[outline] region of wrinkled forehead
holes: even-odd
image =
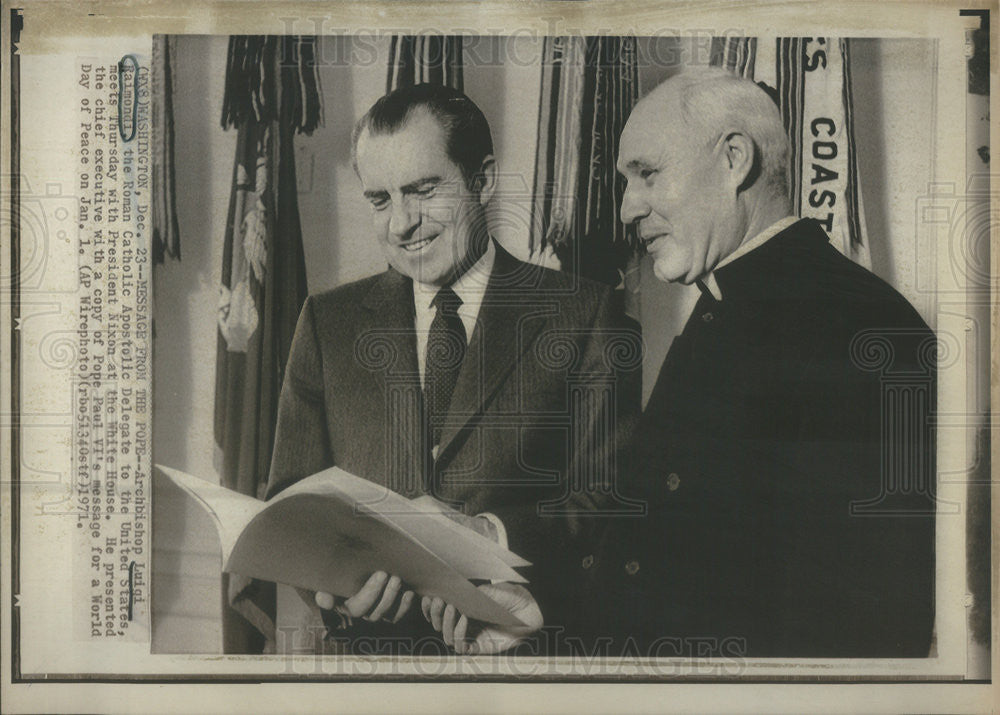
[[[399,125],[390,129],[366,126],[359,132],[357,150],[359,155],[372,145],[381,145],[391,144],[405,148],[411,144],[415,146],[423,144],[429,144],[436,148],[445,148],[444,128],[434,115],[424,107],[416,107],[409,112]]]
[[[681,130],[682,120],[677,103],[663,101],[664,97],[651,95],[637,103],[627,121],[620,140],[617,168],[620,173],[627,173],[641,167],[659,165],[677,150],[678,142],[682,142],[684,134]]]
[[[460,171],[448,156],[443,127],[431,113],[418,109],[401,126],[389,132],[372,131],[366,127],[359,135],[356,153],[358,170],[363,180],[369,178],[379,182],[398,181],[406,182],[432,175],[450,174]]]

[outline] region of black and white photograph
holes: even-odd
[[[871,5],[824,9],[811,24],[804,3],[788,3],[771,23],[762,5],[705,10],[662,4],[554,3],[455,4],[452,18],[437,4],[280,5],[218,4],[216,17],[100,6],[77,37],[56,41],[73,10],[4,6],[4,40],[11,49],[6,226],[13,248],[4,258],[10,426],[4,499],[7,683],[104,683],[108,693],[83,709],[198,711],[198,701],[113,701],[117,687],[218,688],[200,708],[231,710],[249,684],[295,684],[303,712],[342,692],[346,711],[377,707],[353,698],[360,683],[435,683],[454,695],[442,709],[471,707],[478,683],[512,690],[507,712],[539,709],[520,685],[602,684],[594,699],[564,691],[567,711],[777,709],[982,711],[989,708],[993,606],[991,390],[995,274],[989,112],[995,73],[989,9],[919,5],[926,22]],[[933,683],[959,689],[953,700],[919,699],[916,691]],[[641,688],[691,686],[671,705]],[[283,706],[265,690],[252,712]],[[420,710],[429,704],[407,698],[385,707]]]
[[[506,627],[471,617],[432,581],[417,564],[352,533],[380,520],[376,505],[361,511],[362,526],[322,526],[288,506],[289,532],[259,534],[254,574],[230,572],[220,618],[212,519],[182,491],[163,492],[164,516],[154,511],[154,548],[168,571],[154,586],[154,650],[301,651],[404,654],[487,653],[644,657],[927,658],[934,648],[936,363],[935,306],[904,273],[913,238],[894,226],[881,133],[912,108],[885,102],[889,89],[870,69],[898,63],[929,79],[934,46],[914,40],[823,38],[711,38],[706,42],[620,37],[256,37],[159,37],[172,86],[168,180],[162,264],[155,266],[154,457],[252,497],[269,501],[300,482],[333,467],[425,504],[529,563],[514,573],[467,573],[441,552],[430,551],[475,583],[480,592],[524,623]],[[310,570],[337,567],[341,557],[352,574],[326,577]],[[928,157],[909,150],[910,164],[929,170]],[[917,115],[908,130],[932,144]],[[277,567],[287,582],[252,578]],[[215,361],[196,358],[214,344]],[[317,587],[327,577],[338,593]]]

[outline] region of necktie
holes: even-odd
[[[431,304],[437,309],[429,331],[425,364],[424,391],[430,449],[439,444],[443,419],[447,414],[457,379],[466,350],[466,335],[463,323],[457,312],[462,301],[449,286],[440,289]]]

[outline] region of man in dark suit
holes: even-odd
[[[489,128],[479,108],[460,92],[433,84],[388,93],[370,109],[355,130],[355,166],[371,208],[376,235],[391,267],[386,272],[309,298],[302,309],[284,378],[268,492],[271,497],[298,480],[333,465],[411,497],[430,496],[465,513],[464,523],[503,543],[534,565],[524,571],[529,585],[491,584],[480,586],[534,629],[543,625],[574,627],[576,595],[595,548],[590,514],[615,502],[610,485],[615,434],[637,410],[637,369],[641,361],[639,340],[616,316],[611,291],[600,285],[518,261],[488,236],[485,209],[496,188],[497,174]],[[346,639],[387,638],[404,652],[423,631],[440,630],[447,644],[462,652],[494,652],[513,646],[524,633],[477,627],[439,599],[425,599],[417,610],[412,592],[391,574],[375,573],[359,593],[345,600],[318,593],[316,600],[334,624],[333,611],[343,616]],[[420,609],[431,624],[413,622]]]
[[[684,330],[671,345],[631,447],[626,492],[648,502],[646,517],[619,520],[609,528],[594,574],[595,627],[600,635],[615,635],[627,654],[660,656],[925,657],[930,650],[934,617],[934,444],[929,425],[935,398],[934,336],[920,316],[893,288],[834,249],[817,221],[792,218],[786,182],[787,140],[776,106],[759,87],[719,69],[688,70],[664,83],[637,104],[622,134],[618,167],[628,181],[621,213],[623,221],[636,224],[661,280],[697,284],[702,294]]]

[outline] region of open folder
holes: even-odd
[[[525,583],[525,579],[513,569],[531,564],[496,543],[447,517],[440,504],[422,498],[411,500],[383,487],[334,467],[297,482],[266,503],[177,470],[157,465],[158,470],[195,498],[213,516],[221,538],[223,571],[346,597],[358,592],[372,573],[380,571],[396,575],[420,596],[439,596],[467,617],[503,626],[521,626],[525,624],[478,589],[469,579]]]

